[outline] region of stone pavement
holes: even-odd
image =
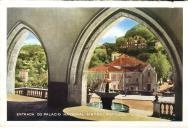
[[[155,96],[148,96],[134,95],[125,95],[127,96],[123,95],[119,95],[114,98],[120,99],[124,99],[139,100],[146,100],[153,101],[155,98]],[[175,97],[169,97],[159,96],[159,101],[166,102],[174,102],[175,101]]]
[[[147,116],[152,116],[153,112],[152,111],[148,111],[135,109],[130,108],[129,113],[139,115],[146,116],[149,117]]]

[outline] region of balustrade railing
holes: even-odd
[[[171,102],[168,102],[156,101],[157,100],[153,101],[153,116],[162,118],[171,119],[171,120],[175,119],[175,115],[176,117],[175,112],[175,103]]]
[[[173,103],[163,102],[159,102],[160,104],[160,117],[172,118],[175,117],[175,104]]]
[[[48,95],[48,89],[34,88],[26,87],[23,87],[19,88],[15,88],[15,94],[26,96],[38,98],[47,99]]]

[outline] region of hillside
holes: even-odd
[[[43,47],[39,45],[26,45],[21,48],[19,55],[17,59],[16,70],[16,81],[15,86],[17,87],[28,86],[32,86],[43,87],[47,86],[48,78],[48,69],[46,56]],[[25,84],[21,78],[20,79],[20,74],[21,70],[28,70],[28,82],[26,83]]]
[[[126,38],[132,37],[136,35],[138,35],[144,38],[149,41],[150,40],[157,40],[157,39],[151,31],[144,26],[140,24],[137,25],[131,29],[126,32],[125,37]]]
[[[158,78],[162,78],[166,79],[167,78],[169,73],[172,68],[169,59],[165,50],[158,39],[157,38],[149,29],[144,26],[140,24],[134,27],[126,32],[125,36],[119,37],[116,39],[116,43],[111,43],[107,42],[105,43],[101,46],[97,47],[90,62],[90,68],[107,62],[111,62],[111,55],[113,52],[117,52],[121,54],[126,54],[130,56],[132,56],[146,63],[150,64],[157,69]],[[100,51],[106,51],[106,53],[105,54],[101,54]],[[101,55],[103,56],[99,56],[97,60],[96,55]],[[93,65],[95,63],[99,62],[100,59],[100,63]],[[104,59],[101,61],[100,57]]]

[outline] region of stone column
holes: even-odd
[[[158,117],[160,117],[160,103],[158,99],[158,94],[157,96],[156,94],[155,99],[153,102],[153,116]]]
[[[152,116],[156,117],[160,117],[160,103],[157,101],[153,101],[153,115]]]

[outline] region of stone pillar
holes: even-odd
[[[68,102],[69,106],[75,106],[86,105],[87,103],[87,72],[83,72],[82,77],[80,78],[76,78],[77,80],[75,83],[72,79],[72,81],[71,80],[68,86]],[[71,78],[73,79],[75,78]]]
[[[160,104],[158,99],[158,95],[156,93],[155,100],[153,102],[153,116],[158,117],[160,117]]]
[[[152,116],[156,117],[160,117],[160,103],[157,101],[153,101],[153,115]]]
[[[68,85],[68,102],[69,106],[75,106],[86,105],[87,103],[87,87],[85,81],[86,83],[85,79],[83,83],[82,81],[82,84],[78,82],[78,84],[72,84],[72,83]]]

